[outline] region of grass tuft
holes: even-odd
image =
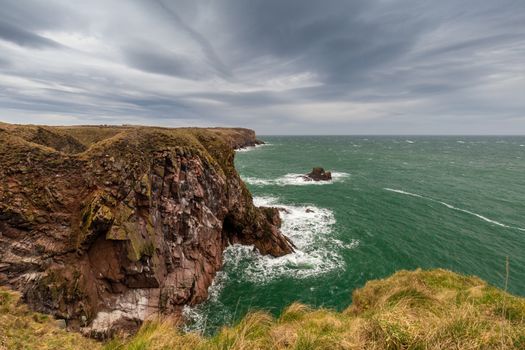
[[[353,293],[353,304],[342,312],[325,309],[315,309],[299,303],[291,304],[277,319],[262,311],[250,313],[234,326],[222,328],[215,336],[206,337],[193,333],[181,333],[173,319],[156,320],[145,323],[137,334],[129,338],[117,338],[104,345],[93,343],[76,335],[58,331],[52,327],[53,321],[41,315],[31,313],[16,304],[17,300],[15,293],[0,291],[0,349],[53,349],[60,343],[60,349],[96,349],[102,347],[106,350],[145,350],[176,349],[187,350],[310,349],[391,349],[395,350],[482,349],[525,349],[525,300],[488,285],[479,278],[463,276],[446,270],[418,271],[400,271],[386,279],[371,281]],[[85,342],[83,346],[72,345],[71,339]]]

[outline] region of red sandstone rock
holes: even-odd
[[[222,252],[229,243],[254,244],[261,254],[280,256],[293,251],[293,244],[279,232],[280,220],[278,210],[273,208],[256,208],[247,189],[235,171],[233,147],[239,147],[248,141],[255,142],[255,133],[247,130],[239,141],[235,138],[241,128],[229,133],[227,129],[176,129],[117,127],[39,128],[0,124],[0,283],[22,291],[26,302],[35,310],[52,314],[67,321],[68,328],[79,329],[92,336],[103,336],[118,329],[133,330],[147,317],[160,313],[180,313],[182,306],[200,303],[207,298],[207,290],[222,264]]]

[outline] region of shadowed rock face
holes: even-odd
[[[77,127],[49,128],[0,124],[0,281],[0,285],[6,285],[23,292],[25,301],[35,310],[52,314],[67,321],[67,326],[94,336],[103,336],[118,329],[135,329],[145,318],[158,313],[180,313],[182,306],[196,304],[207,299],[207,290],[222,262],[222,252],[229,243],[252,244],[262,254],[280,256],[294,251],[292,245],[279,231],[280,221],[277,208],[255,208],[250,194],[235,171],[233,146],[241,148],[247,141],[255,143],[255,133],[241,129],[173,129],[126,127]]]

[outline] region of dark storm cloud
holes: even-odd
[[[52,40],[46,38],[8,23],[0,20],[0,39],[6,40],[12,42],[21,46],[26,46],[38,48],[58,48],[62,46]]]
[[[338,82],[351,80],[366,73],[368,69],[396,58],[412,45],[425,25],[412,18],[410,13],[380,13],[378,17],[367,18],[373,10],[373,1],[349,1],[305,2],[300,0],[286,1],[271,1],[257,0],[246,2],[237,2],[233,9],[226,8],[230,17],[231,31],[243,48],[244,53],[251,56],[266,55],[270,54],[281,59],[289,59],[294,61],[293,70],[309,69],[321,74],[324,78]]]
[[[186,78],[191,79],[198,79],[203,77],[204,73],[201,69],[203,67],[196,67],[190,58],[185,58],[180,56],[175,53],[164,50],[154,47],[149,48],[145,47],[139,48],[131,48],[123,50],[126,60],[132,67],[148,72],[159,74]]]
[[[68,2],[60,0],[38,1],[0,1],[0,111],[7,121],[53,123],[137,123],[171,125],[237,125],[255,128],[262,133],[525,133],[525,103],[520,92],[525,90],[525,2],[508,0],[497,1],[363,0],[329,0],[325,1],[281,0],[170,1],[158,0]]]

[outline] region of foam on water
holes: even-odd
[[[355,249],[359,244],[358,240],[343,242],[331,236],[335,222],[335,217],[331,210],[310,205],[287,205],[279,204],[279,198],[271,196],[257,196],[252,200],[256,206],[273,206],[280,208],[282,221],[281,231],[296,245],[296,251],[285,256],[276,258],[261,255],[254,250],[253,246],[233,245],[225,249],[223,270],[218,273],[209,289],[209,298],[207,302],[193,307],[186,306],[183,310],[183,315],[187,321],[184,330],[189,331],[205,332],[208,319],[207,303],[220,303],[220,293],[231,276],[259,284],[264,284],[276,279],[283,278],[303,279],[345,267],[344,261],[338,252],[342,250]],[[219,317],[227,322],[232,321],[235,315],[229,314],[226,308],[220,307],[224,314]],[[218,314],[212,316],[218,319]]]
[[[206,303],[193,306],[185,305],[183,308],[183,317],[185,321],[183,327],[183,331],[188,332],[192,332],[205,333],[208,321],[208,314],[206,310]],[[212,284],[208,289],[208,296],[207,303],[219,303],[219,297],[225,284],[228,279],[228,274],[222,270],[217,272]],[[221,315],[224,320],[231,321],[231,317],[225,309],[226,308],[220,308],[223,314]]]
[[[401,190],[394,189],[388,188],[383,188],[386,190],[392,192],[403,194],[416,197],[423,198],[423,196],[416,194],[408,192]]]
[[[258,186],[272,185],[274,181],[273,180],[256,178],[254,177],[242,177],[241,175],[242,180],[246,183],[251,185]]]
[[[462,212],[476,217],[484,221],[503,227],[511,229],[517,229],[515,230],[525,231],[525,228],[516,227],[504,224],[495,220],[490,219],[480,214],[464,209],[456,207],[448,203],[428,197],[400,190],[388,188],[383,188],[388,191],[402,194],[420,198],[428,200],[445,206],[450,209]]]
[[[228,247],[225,252],[224,261],[226,269],[233,272],[249,281],[257,283],[265,283],[273,279],[284,277],[289,278],[305,278],[327,272],[335,269],[344,267],[344,263],[337,250],[342,248],[353,249],[358,245],[358,241],[353,241],[348,245],[330,236],[335,220],[332,210],[308,205],[279,205],[277,197],[254,197],[254,204],[258,206],[276,206],[281,209],[282,226],[281,231],[296,245],[296,252],[282,257],[275,258],[268,256],[261,256],[251,247],[236,245]]]
[[[267,143],[263,143],[265,144],[256,145],[242,148],[234,150],[237,152],[247,152],[252,151],[259,148],[267,146],[271,146],[273,144]]]
[[[304,174],[290,173],[275,179],[264,179],[252,177],[242,177],[243,181],[249,184],[256,186],[265,186],[269,185],[286,186],[292,186],[315,185],[327,185],[335,183],[345,181],[343,180],[351,175],[344,172],[332,172],[332,181],[310,181],[304,178]]]

